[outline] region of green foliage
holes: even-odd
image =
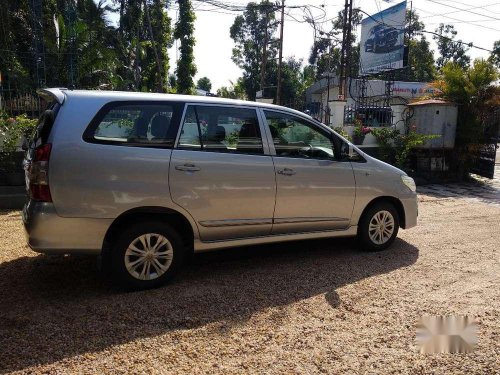
[[[249,100],[255,100],[256,92],[261,89],[260,85],[261,77],[262,57],[266,39],[268,42],[272,40],[277,27],[275,20],[275,12],[276,6],[268,0],[264,0],[258,4],[254,2],[248,3],[246,8],[242,15],[236,17],[230,29],[230,36],[233,40],[235,45],[232,51],[232,61],[243,70],[242,82],[245,90],[245,93]],[[272,84],[269,76],[272,71],[276,69],[277,43],[272,43],[267,45],[267,54],[266,75],[264,79],[266,86],[271,86]]]
[[[394,141],[399,135],[399,131],[397,129],[390,127],[381,127],[372,129],[372,134],[375,138],[379,147],[378,151],[378,155],[379,159],[389,163],[394,163],[395,156]]]
[[[498,69],[500,69],[500,40],[498,40],[494,42],[493,49],[490,56],[488,60]]]
[[[454,41],[457,33],[453,25],[440,24],[438,28],[435,30],[438,35],[433,37],[437,44],[437,46],[440,56],[436,61],[438,68],[444,67],[448,62],[452,62],[463,68],[467,68],[470,64],[470,57],[466,55],[468,49],[460,40]]]
[[[154,90],[158,92],[168,92],[168,81],[169,59],[167,49],[172,45],[172,38],[171,21],[166,10],[167,4],[167,0],[145,0],[143,8],[146,14],[145,21],[148,25],[147,30],[147,40],[143,42],[144,48],[144,54],[141,61],[142,69],[141,80],[147,91]],[[146,12],[146,4],[149,11],[149,18]]]
[[[333,128],[334,131],[346,139],[350,141],[352,140],[351,138],[344,128],[345,127],[339,126],[337,126]]]
[[[379,147],[378,154],[378,158],[390,164],[393,164],[402,169],[407,169],[410,155],[413,149],[423,145],[426,141],[440,137],[439,135],[427,135],[416,132],[414,129],[405,134],[401,134],[397,129],[390,127],[373,128],[371,133],[372,133],[376,139]]]
[[[422,146],[427,140],[431,140],[440,137],[440,135],[426,135],[418,133],[414,130],[410,130],[407,134],[398,134],[395,138],[394,142],[395,146],[395,164],[398,168],[403,169],[407,169],[408,167],[409,157],[412,150],[419,146]]]
[[[243,82],[243,78],[239,78],[235,85],[231,80],[230,82],[231,86],[228,87],[224,86],[218,89],[216,95],[219,97],[227,98],[232,99],[243,99],[243,100],[247,98],[246,95],[244,86]]]
[[[484,133],[483,121],[495,107],[500,106],[500,88],[494,83],[499,77],[498,71],[489,60],[476,59],[471,67],[465,69],[455,63],[450,62],[443,67],[437,80],[433,82],[433,86],[440,90],[439,97],[458,104],[458,113],[455,146],[452,163],[459,178],[463,178],[467,175],[479,143]]]
[[[194,86],[193,78],[197,71],[194,61],[194,47],[195,43],[194,32],[194,28],[195,14],[190,0],[178,0],[179,12],[179,17],[175,27],[174,36],[175,38],[180,40],[180,57],[177,63],[176,75],[177,77],[177,93],[184,94],[193,94]]]
[[[201,77],[197,82],[197,88],[205,91],[210,92],[212,87],[212,84],[209,78],[207,77]]]
[[[353,137],[359,138],[361,137],[365,138],[366,134],[371,133],[372,129],[363,125],[362,121],[358,118],[355,118],[353,122],[354,127],[353,132]]]
[[[4,112],[0,112],[0,150],[3,152],[8,153],[16,151],[16,149],[21,139],[31,139],[37,124],[37,120],[27,118],[27,115],[21,115],[13,118],[9,116]]]
[[[456,138],[456,144],[459,146],[477,142],[482,133],[481,128],[481,121],[485,116],[494,106],[499,104],[500,97],[498,86],[492,85],[499,77],[498,72],[490,61],[482,59],[478,59],[474,61],[473,66],[466,69],[457,64],[451,62],[445,65],[442,69],[438,80],[432,85],[440,90],[439,96],[447,100],[457,103],[459,107]]]
[[[118,89],[144,91],[166,91],[169,65],[167,49],[171,44],[171,31],[170,21],[166,9],[168,0],[120,0],[108,1],[80,0],[76,1],[44,0],[42,4],[40,21],[42,33],[39,45],[43,47],[44,58],[38,68],[45,67],[45,74],[35,66],[34,47],[37,43],[32,20],[32,3],[27,0],[16,1],[8,1],[6,6],[0,7],[0,44],[7,52],[0,59],[0,70],[3,74],[4,84],[18,91],[33,90],[41,85],[50,86],[76,87],[86,89]],[[115,27],[108,20],[111,13],[119,13],[119,26]]]
[[[343,20],[344,10],[342,10],[332,22],[330,31],[321,34],[321,38],[316,39],[312,45],[309,57],[309,64],[314,65],[316,69],[316,80],[321,79],[326,72],[340,74],[340,66],[341,46],[338,42],[339,38],[342,39]],[[353,22],[353,31],[351,35],[351,56],[348,63],[349,69],[348,75],[356,76],[359,69],[359,44],[355,46],[356,36],[355,32],[363,17],[362,11],[353,8],[352,18]]]

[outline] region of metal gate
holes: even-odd
[[[490,179],[494,178],[495,164],[496,154],[499,135],[500,121],[500,107],[498,107],[489,113],[487,118],[483,121],[483,141],[475,147],[472,167],[471,172]]]

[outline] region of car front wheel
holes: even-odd
[[[385,249],[393,243],[397,235],[399,228],[399,216],[397,211],[392,203],[386,202],[379,202],[368,208],[361,218],[358,229],[358,239],[363,249],[370,251],[376,251]]]

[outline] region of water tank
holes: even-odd
[[[437,138],[426,141],[420,148],[429,148],[450,149],[454,147],[457,121],[457,115],[458,109],[456,104],[436,99],[430,99],[408,104],[413,110],[413,115],[410,121],[410,126],[416,129],[417,133],[429,135],[440,135]]]

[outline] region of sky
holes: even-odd
[[[453,24],[458,33],[457,39],[491,50],[495,40],[500,40],[500,0],[413,0],[412,7],[419,15],[427,30],[434,31],[440,23]],[[195,30],[196,45],[194,51],[198,71],[195,80],[206,75],[213,84],[212,91],[215,92],[219,87],[230,85],[230,81],[234,82],[243,72],[230,60],[234,43],[228,34],[235,17],[242,12],[231,12],[197,1],[193,1],[196,15]],[[302,59],[306,64],[314,37],[313,28],[309,24],[301,22],[305,17],[302,9],[288,9],[289,16],[285,16],[283,57],[295,56]],[[321,17],[323,27],[326,32],[331,21],[344,6],[344,0],[286,0],[286,6],[311,5],[311,11],[315,17]],[[386,1],[379,0],[354,0],[354,7],[359,7],[370,15],[401,2],[397,0]],[[178,57],[178,45],[174,45],[169,51],[172,73],[175,68],[175,62]],[[490,56],[488,51],[471,48],[468,54],[473,58]],[[232,0],[225,3],[245,5],[248,0]],[[174,24],[178,13],[172,9],[169,12]],[[431,48],[436,52],[436,48],[431,35],[427,35],[427,39],[431,41]],[[406,7],[410,7],[409,0]]]

